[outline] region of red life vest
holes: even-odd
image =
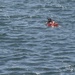
[[[53,21],[49,23],[47,23],[47,26],[52,27],[57,27],[58,25],[59,24],[55,22]]]

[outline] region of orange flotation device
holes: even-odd
[[[48,25],[46,26],[51,27],[58,27],[58,23],[57,23],[53,21],[46,24]]]

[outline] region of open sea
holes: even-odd
[[[75,75],[75,0],[0,0],[0,75]],[[56,21],[60,26],[58,27],[53,28],[49,27],[46,26],[47,18],[48,17],[49,17]]]

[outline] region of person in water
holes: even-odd
[[[47,25],[47,26],[52,27],[57,27],[58,25],[58,23],[57,23],[50,18],[48,18]]]

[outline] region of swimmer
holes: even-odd
[[[58,27],[58,23],[57,23],[50,18],[48,18],[47,25],[49,27]]]

